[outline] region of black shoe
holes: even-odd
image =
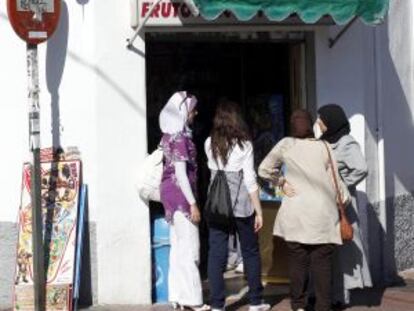
[[[336,302],[332,304],[331,309],[334,311],[340,311],[348,309],[350,307],[349,305],[342,302]]]

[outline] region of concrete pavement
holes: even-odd
[[[414,270],[405,280],[405,285],[383,289],[379,288],[355,291],[352,296],[352,306],[345,310],[354,311],[414,311]],[[248,311],[248,303],[245,295],[247,291],[246,283],[243,277],[239,275],[234,275],[226,280],[226,289],[227,293],[226,306],[226,310],[231,311]],[[266,284],[264,292],[264,300],[272,305],[272,311],[291,311],[289,303],[289,289],[287,285],[282,285]],[[82,311],[173,311],[171,306],[163,304],[156,304],[141,306],[137,305],[133,306],[121,305],[102,305],[80,308]],[[204,295],[208,298],[208,283],[203,283],[205,290]],[[7,309],[2,311],[11,311],[11,309]]]
[[[353,296],[352,307],[348,308],[349,311],[414,311],[414,280],[407,280],[405,286],[382,289],[373,289],[357,291]],[[271,303],[272,307],[272,311],[291,311],[288,296],[288,287],[279,285],[267,285],[265,288],[264,297],[267,302]],[[151,306],[98,306],[87,308],[81,310],[88,311],[170,311],[174,310],[169,305],[156,304]],[[239,294],[233,294],[227,300],[228,307],[225,310],[234,311],[238,310],[243,311],[247,311],[248,307],[247,302],[245,297],[240,297],[246,292],[243,288]]]

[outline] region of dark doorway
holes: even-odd
[[[158,122],[158,117],[162,108],[172,94],[177,91],[185,90],[197,96],[199,113],[194,124],[194,139],[197,146],[199,159],[199,191],[198,195],[200,208],[204,205],[209,181],[209,174],[204,153],[204,142],[209,134],[216,105],[219,100],[224,97],[237,101],[241,105],[245,118],[251,129],[253,138],[272,127],[272,116],[269,110],[270,99],[276,95],[282,100],[283,111],[280,122],[283,126],[282,135],[286,132],[286,119],[290,112],[292,104],[292,42],[270,42],[266,40],[255,40],[224,39],[218,34],[210,34],[207,39],[199,34],[170,34],[155,33],[146,35],[147,116],[148,144],[148,151],[154,150],[160,141],[161,135]],[[205,275],[207,247],[207,238],[206,229],[201,225],[201,233],[202,257],[201,268],[202,274]],[[261,152],[255,149],[255,154],[264,154],[278,140],[274,140],[272,144],[268,146]],[[255,162],[259,163],[261,159],[259,158]]]

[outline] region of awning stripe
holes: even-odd
[[[285,19],[289,16],[296,13],[305,23],[314,23],[321,19],[323,16],[330,15],[337,24],[345,24],[350,21],[353,17],[358,16],[367,24],[378,24],[383,21],[387,13],[389,5],[389,0],[185,0],[185,2],[193,2],[195,6],[199,9],[201,15],[206,19],[213,20],[220,16],[225,10],[230,11],[240,20],[244,21],[249,20],[255,16],[258,11],[262,11],[270,20],[281,21]]]

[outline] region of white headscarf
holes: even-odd
[[[185,91],[181,91],[173,94],[164,107],[161,112],[159,118],[159,124],[162,132],[169,134],[175,134],[183,131],[186,127],[188,119],[188,113],[194,109],[197,103],[196,97],[189,94]]]

